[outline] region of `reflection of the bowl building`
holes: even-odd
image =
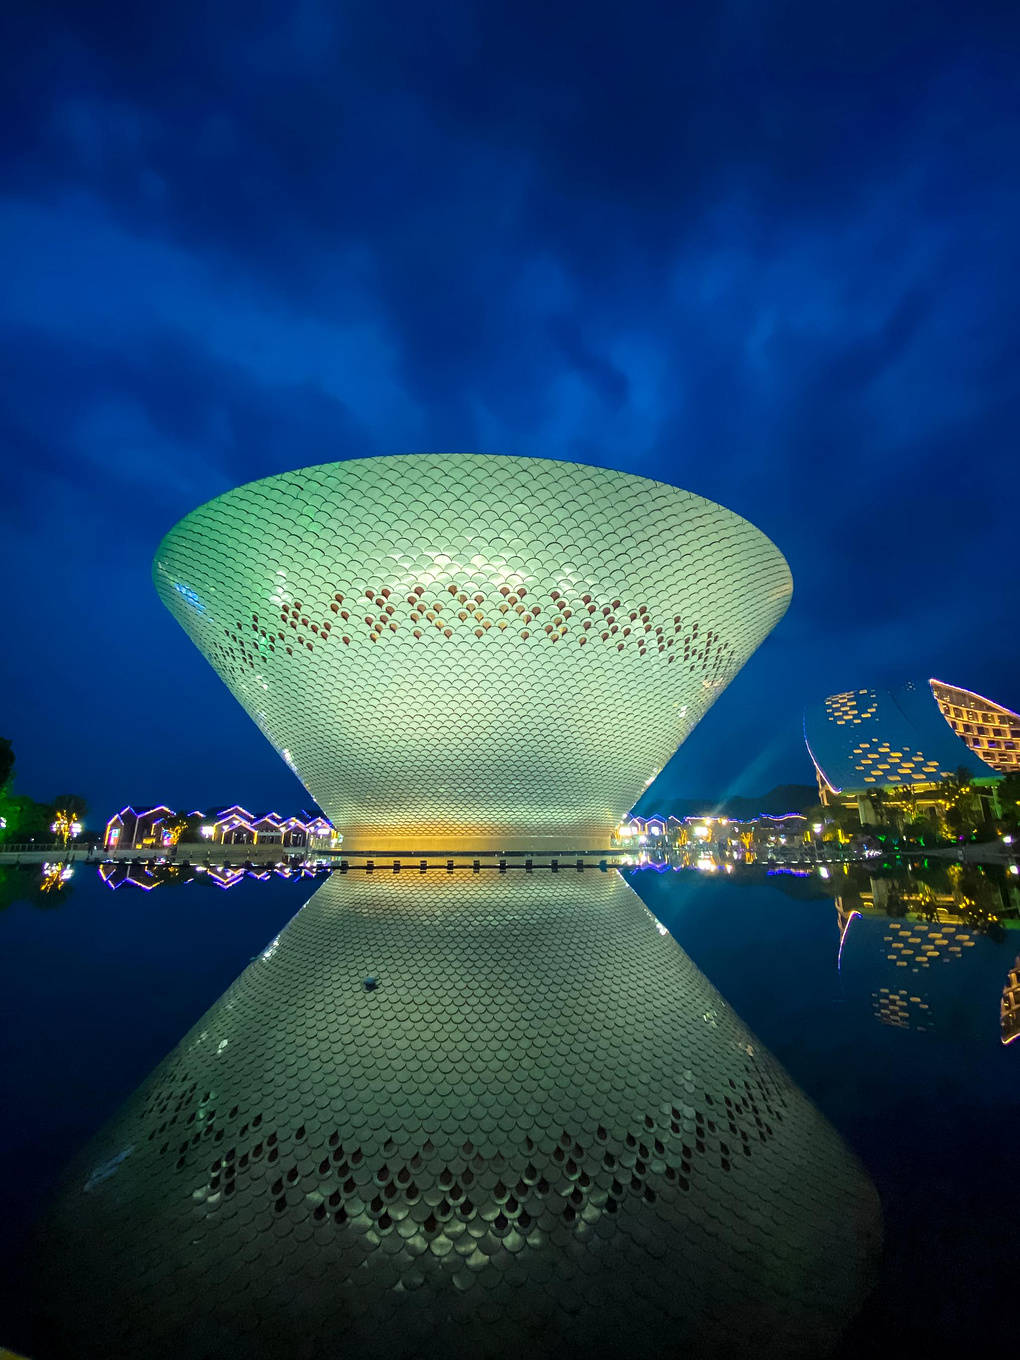
[[[446,878],[333,876],[187,1035],[88,1150],[48,1227],[50,1263],[61,1279],[49,1355],[311,1356],[346,1350],[366,1355],[654,1354],[823,1354],[859,1303],[880,1230],[877,1198],[858,1162],[617,874],[491,876],[457,873]]]

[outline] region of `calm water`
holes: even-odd
[[[629,875],[647,905],[863,1159],[880,1193],[885,1211],[886,1243],[881,1283],[842,1348],[845,1355],[894,1335],[900,1348],[1011,1340],[1013,1156],[1018,1100],[1015,1072],[1020,1045],[1003,1046],[1000,1030],[1000,993],[1020,948],[1020,933],[1007,912],[975,911],[972,920],[946,927],[903,914],[902,887],[894,879],[839,881],[839,906],[819,876],[776,875],[646,871]],[[144,891],[127,882],[114,892],[81,865],[63,891],[38,894],[36,873],[5,883],[0,914],[0,1100],[5,1177],[0,1343],[33,1352],[29,1324],[20,1302],[24,1254],[35,1216],[64,1164],[309,897],[315,885],[308,879],[241,880],[227,892],[202,880]]]

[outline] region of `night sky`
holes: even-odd
[[[1020,6],[715,2],[710,4],[338,3],[8,6],[1,50],[0,558],[7,597],[0,730],[16,744],[20,789],[40,798],[80,789],[100,822],[127,801],[193,807],[229,801],[294,810],[308,797],[155,597],[149,565],[162,534],[192,507],[240,482],[316,462],[411,450],[478,450],[579,460],[672,481],[749,517],[785,552],[796,584],[791,611],[670,765],[655,793],[716,796],[812,778],[799,725],[803,704],[840,688],[934,675],[1020,707],[1016,633],[1017,428]]]

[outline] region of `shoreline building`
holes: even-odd
[[[152,808],[123,808],[107,822],[102,845],[109,851],[156,847],[168,848],[176,844],[183,846],[205,842],[228,844],[277,845],[284,847],[306,847],[312,849],[334,849],[341,839],[321,812],[302,810],[301,815],[285,818],[275,812],[254,814],[237,805],[179,814],[165,805]],[[176,838],[172,826],[180,818],[187,818],[191,829]]]
[[[1007,708],[971,691],[933,679],[929,683],[940,710],[953,729],[976,755],[995,770],[1004,774],[1020,770],[1020,716]]]
[[[856,802],[862,824],[878,822],[877,801],[871,794],[911,801],[916,816],[936,809],[941,801],[940,782],[963,770],[978,789],[986,789],[990,812],[995,810],[994,788],[1003,775],[980,757],[946,719],[933,682],[907,681],[895,689],[869,688],[839,692],[808,708],[804,715],[804,741],[816,772],[821,804]]]
[[[108,821],[104,832],[103,845],[107,850],[118,850],[148,847],[164,844],[164,828],[167,819],[174,816],[173,810],[165,805],[136,808],[129,805],[123,808]]]
[[[283,847],[335,848],[340,839],[327,819],[320,813],[303,810],[299,816],[284,817],[276,812],[252,813],[239,805],[211,809],[203,818],[199,833],[202,838],[213,843],[232,844],[279,845]]]
[[[717,856],[749,863],[773,850],[810,842],[811,827],[805,815],[797,812],[783,814],[762,814],[752,817],[736,818],[712,814],[678,817],[674,815],[629,816],[616,830],[615,837],[621,848],[639,863],[654,861],[662,855],[683,852]]]
[[[770,539],[737,515],[687,491],[630,474],[540,458],[418,454],[353,460],[285,473],[234,489],[192,512],[169,532],[155,555],[157,593],[343,837],[345,850],[387,853],[607,851],[616,825],[786,611],[792,589],[789,567]]]

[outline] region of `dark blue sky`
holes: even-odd
[[[0,321],[0,556],[8,597],[0,730],[16,742],[21,787],[43,798],[67,786],[85,791],[99,816],[128,801],[299,806],[304,793],[154,597],[149,562],[163,531],[195,505],[242,481],[317,461],[413,450],[478,450],[577,459],[671,480],[748,516],[787,554],[796,584],[791,612],[687,743],[664,777],[677,794],[751,792],[811,776],[799,729],[804,702],[846,686],[933,674],[1020,706],[1016,635],[1018,188],[1020,13],[1017,6],[776,3],[565,5],[526,3],[182,4],[8,7],[1,36]]]

